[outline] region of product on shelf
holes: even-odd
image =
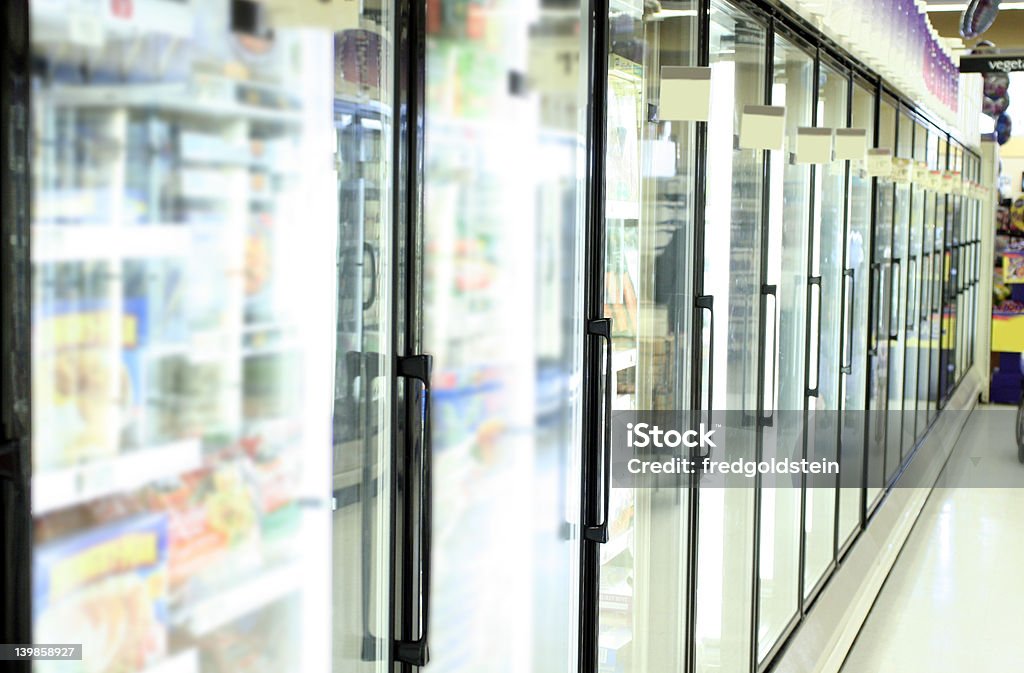
[[[38,430],[33,455],[36,470],[76,464],[114,455],[118,452],[119,417],[116,399],[130,399],[129,379],[119,358],[121,334],[111,291],[111,268],[105,262],[72,262],[49,265],[36,270],[38,285],[43,296],[37,304],[34,322],[35,360],[33,364],[35,426]]]
[[[1024,231],[1024,197],[1019,197],[1014,200],[1010,209],[1010,226],[1013,230]]]
[[[167,544],[167,521],[164,515],[154,514],[131,518],[40,546],[35,551],[33,574],[34,637],[36,642],[61,643],[72,639],[83,644],[84,660],[79,662],[38,662],[34,670],[49,672],[81,671],[91,673],[133,673],[143,670],[166,654],[168,639]]]

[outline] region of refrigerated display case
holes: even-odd
[[[372,671],[387,666],[390,641],[367,636],[388,632],[390,518],[383,513],[390,496],[390,210],[391,102],[390,6],[315,18],[224,1],[193,3],[152,0],[137,3],[31,2],[32,68],[31,146],[33,637],[36,643],[82,641],[86,657],[80,668],[40,661],[35,670],[144,671]]]
[[[332,3],[142,0],[133,3],[33,2],[33,71],[25,92],[13,77],[2,92],[33,106],[2,108],[9,138],[30,140],[31,161],[1,161],[5,177],[29,166],[32,198],[15,199],[31,217],[31,294],[19,300],[33,344],[34,398],[10,404],[5,378],[0,480],[4,533],[17,503],[8,416],[33,412],[35,576],[36,643],[79,628],[110,660],[88,664],[101,671],[381,671],[396,667],[434,671],[764,671],[773,666],[812,605],[969,363],[972,238],[969,200],[895,170],[870,177],[862,159],[807,161],[796,149],[799,130],[864,129],[869,146],[970,176],[972,154],[922,111],[787,10],[744,0],[583,3]],[[736,480],[707,489],[696,475],[682,488],[608,486],[609,413],[645,410],[727,423],[729,455],[747,458],[839,456],[843,482]],[[752,149],[742,139],[748,105],[785,107],[783,147]],[[709,117],[673,93],[684,78],[709,82]],[[3,255],[22,244],[5,210]],[[101,575],[72,575],[98,557]]]
[[[681,108],[672,86],[697,63],[697,2],[674,3],[670,9],[614,1],[610,7],[607,82],[608,95],[605,176],[604,316],[611,320],[611,389],[613,411],[658,410],[684,415],[691,407],[692,338],[695,154],[696,123]],[[608,540],[600,550],[598,670],[621,672],[684,668],[687,645],[687,525],[689,494],[686,489],[655,488],[643,482],[636,488],[611,488]]]
[[[773,348],[764,346],[765,302],[762,296],[762,225],[764,150],[738,148],[737,140],[744,106],[766,104],[766,24],[729,3],[711,2],[709,30],[709,62],[712,76],[711,109],[720,111],[707,121],[707,156],[703,246],[696,251],[703,267],[702,295],[712,299],[704,304],[701,345],[705,369],[702,373],[702,410],[734,412],[733,418],[742,418],[741,426],[730,441],[731,456],[755,456],[758,413],[764,403],[758,375],[763,352],[774,353]],[[749,629],[754,608],[749,580],[753,571],[754,492],[746,488],[701,489],[699,495],[699,543],[696,562],[695,661],[695,671],[741,671],[749,669],[754,644]]]
[[[893,479],[902,464],[902,435],[906,346],[906,316],[908,301],[908,273],[911,267],[909,242],[911,210],[913,135],[913,127],[910,119],[902,105],[896,115],[895,144],[893,154],[893,171],[894,195],[891,236],[890,291],[888,322],[886,329],[888,344],[887,399],[885,405],[885,484]]]
[[[850,162],[848,224],[845,243],[844,294],[845,327],[842,366],[842,425],[840,441],[841,488],[839,506],[839,548],[845,550],[861,523],[863,511],[862,490],[866,485],[863,476],[847,466],[864,466],[866,431],[868,427],[866,412],[869,355],[867,350],[870,337],[871,259],[873,196],[873,180],[867,176],[865,160]],[[874,144],[876,111],[873,86],[854,76],[851,96],[850,127],[865,130],[867,144]]]
[[[774,335],[765,344],[763,414],[766,420],[761,436],[761,456],[766,459],[795,459],[804,455],[803,415],[792,412],[804,410],[807,390],[807,346],[810,336],[806,331],[811,287],[808,266],[810,239],[812,165],[796,161],[793,147],[785,147],[783,152],[769,156],[769,220],[761,288],[770,288],[771,305],[765,309],[766,333]],[[799,488],[762,484],[757,493],[760,521],[756,555],[758,563],[758,660],[763,659],[791,624],[798,611],[800,587],[802,492]],[[774,40],[771,103],[785,108],[786,137],[795,140],[797,129],[813,125],[816,66],[814,56],[800,43],[778,36]],[[820,283],[813,288],[820,293]]]
[[[895,339],[892,330],[896,287],[895,274],[900,265],[894,253],[893,227],[896,216],[896,185],[890,172],[873,178],[875,199],[871,251],[871,317],[869,337],[867,428],[867,508],[870,512],[876,504],[889,475],[886,459],[886,436],[888,416],[890,360]],[[876,109],[876,147],[896,153],[898,101],[883,94],[879,98]]]
[[[845,245],[850,232],[847,204],[850,175],[859,162],[834,161],[814,166],[815,185],[812,201],[810,279],[819,278],[819,289],[808,286],[808,333],[812,345],[808,350],[807,397],[807,456],[812,459],[839,460],[839,444],[841,437],[840,411],[842,406],[843,351],[848,333],[846,320],[854,317],[848,313],[855,308],[846,293],[848,277],[844,272],[849,261]],[[837,543],[847,540],[837,538],[839,482],[824,480],[807,485],[804,501],[804,575],[802,584],[804,597],[813,596],[835,559]],[[819,64],[815,124],[832,131],[853,126],[850,116],[850,72],[842,66],[822,59]]]
[[[578,654],[580,519],[580,402],[583,224],[585,188],[587,37],[582,4],[499,2],[486,6],[443,0],[427,4],[423,186],[422,299],[423,348],[435,358],[432,378],[433,524],[433,573],[429,588],[430,660],[423,669],[431,673],[574,670]],[[614,537],[625,546],[632,512],[628,507],[614,509]]]

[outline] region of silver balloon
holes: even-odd
[[[971,0],[961,17],[960,28],[960,34],[966,39],[974,39],[989,29],[996,19],[999,8],[1000,0]]]

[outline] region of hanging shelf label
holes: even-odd
[[[746,105],[743,110],[740,127],[739,144],[739,149],[782,150],[784,145],[785,129],[785,108],[778,106]]]
[[[891,154],[891,150],[887,148],[876,148],[868,150],[867,155],[867,171],[869,176],[876,177],[891,178],[893,171],[893,164]]]
[[[864,161],[867,153],[867,134],[865,129],[859,128],[847,128],[843,129],[836,129],[835,134],[835,159],[838,161],[848,160],[853,161]]]
[[[799,164],[823,164],[830,163],[832,159],[833,129],[817,127],[799,127],[796,133],[795,161]]]
[[[660,97],[658,115],[659,121],[708,121],[710,114],[711,68],[705,67],[661,66]]]

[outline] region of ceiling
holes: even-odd
[[[982,40],[989,40],[1001,49],[1024,49],[1024,2],[1008,0],[1003,0],[1000,11],[992,27],[977,39],[966,41],[967,46],[972,46]],[[965,0],[931,0],[927,3],[931,23],[941,36],[951,38],[960,38],[959,29],[959,22],[965,4]]]

